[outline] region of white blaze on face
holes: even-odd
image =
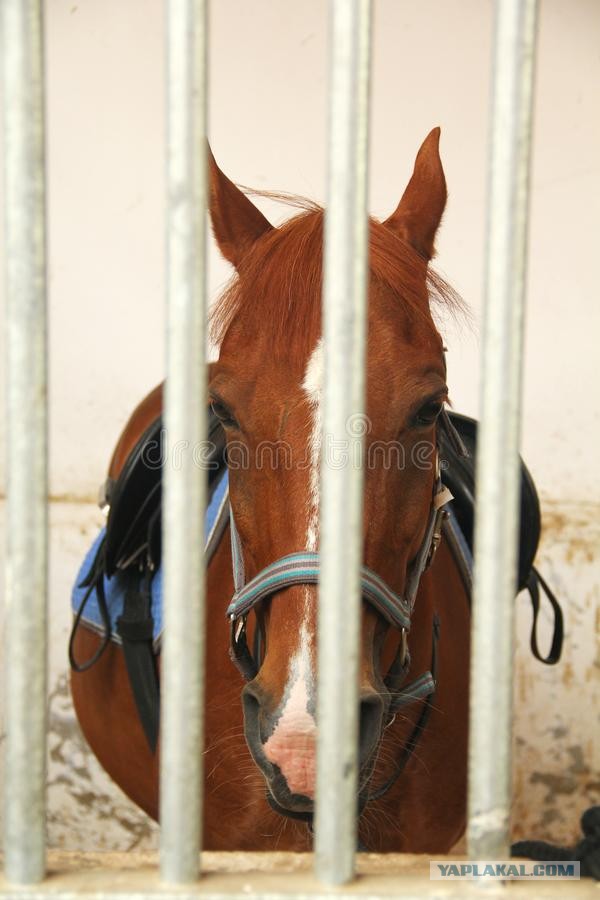
[[[286,698],[284,708],[271,735],[262,747],[267,759],[272,763],[276,764],[285,778],[290,792],[314,798],[316,771],[316,722],[308,710],[311,680],[310,651],[306,626],[301,628],[300,647],[290,663],[290,672],[284,695]]]
[[[316,722],[308,708],[311,696],[314,677],[313,657],[308,629],[309,601],[314,589],[306,588],[304,592],[304,619],[300,632],[299,646],[290,663],[288,680],[286,685],[284,707],[272,734],[264,745],[263,750],[268,760],[277,765],[285,778],[291,792],[314,798],[316,767]],[[309,467],[306,513],[306,529],[305,550],[316,552],[319,532],[319,491],[321,443],[321,401],[323,377],[323,342],[320,338],[307,363],[302,386],[308,401],[311,417],[307,448]]]
[[[321,450],[322,413],[321,408],[324,360],[323,355],[323,339],[320,338],[308,361],[302,387],[307,396],[311,411],[311,427],[308,444],[308,450],[310,462],[307,519],[306,549],[310,551],[316,551],[319,529],[320,458]]]

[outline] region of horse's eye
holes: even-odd
[[[429,401],[420,409],[415,418],[415,425],[419,427],[432,426],[441,412],[443,407],[443,403],[439,401]]]
[[[220,401],[213,399],[210,404],[213,412],[225,428],[237,428],[238,424],[228,408]]]

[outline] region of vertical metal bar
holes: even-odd
[[[353,877],[357,834],[358,720],[358,659],[362,548],[362,467],[354,464],[356,444],[361,447],[365,388],[364,365],[365,349],[368,223],[367,200],[368,146],[371,0],[333,0],[330,6],[332,18],[328,179],[329,183],[325,229],[324,288],[325,383],[321,469],[321,574],[319,592],[318,655],[318,758],[316,812],[316,874],[323,882],[340,885]],[[341,465],[332,456],[345,445],[350,457]]]
[[[505,858],[509,850],[511,785],[511,739],[513,671],[513,614],[515,595],[520,482],[518,453],[520,441],[521,394],[530,158],[537,7],[536,0],[501,0],[496,7],[495,39],[484,324],[483,332],[481,418],[478,449],[471,705],[468,838],[470,854],[479,859]]]
[[[162,657],[161,787],[160,799],[161,837],[161,873],[163,880],[174,883],[189,882],[199,876],[203,777],[202,760],[203,738],[205,582],[203,522],[207,471],[194,460],[193,452],[206,438],[206,368],[205,363],[206,321],[206,124],[207,12],[205,0],[169,0],[167,28],[168,103],[167,214],[167,368],[166,405],[167,453],[165,466],[163,531],[165,594],[165,635]]]
[[[4,651],[6,707],[5,808],[4,850],[7,877],[11,882],[30,883],[42,880],[45,870],[46,677],[47,561],[47,367],[44,86],[42,0],[5,0],[3,7],[3,39],[6,255],[8,328],[7,341],[8,389],[7,453],[8,457],[6,632]]]

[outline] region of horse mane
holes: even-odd
[[[265,234],[257,241],[217,300],[211,313],[211,340],[219,346],[234,321],[249,337],[257,333],[268,334],[270,350],[275,356],[304,363],[321,333],[321,309],[324,209],[317,204],[300,196],[242,188],[246,192],[297,207],[302,211]],[[390,288],[397,297],[409,319],[417,316],[435,327],[428,308],[423,302],[424,260],[388,227],[371,216],[369,222],[369,267],[372,281]],[[444,307],[453,315],[466,311],[463,301],[439,274],[427,266],[426,283],[430,304]]]

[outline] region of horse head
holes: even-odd
[[[214,310],[212,328],[220,349],[218,362],[212,366],[209,389],[212,406],[227,433],[231,504],[238,564],[246,583],[289,554],[319,553],[319,493],[322,440],[323,345],[321,335],[323,210],[311,205],[279,227],[273,227],[252,202],[220,170],[210,154],[210,211],[215,238],[223,255],[235,268],[235,275]],[[395,211],[383,222],[370,220],[366,416],[349,422],[349,447],[358,431],[364,432],[364,492],[363,561],[369,572],[374,573],[396,598],[404,598],[422,571],[436,487],[436,428],[447,394],[444,348],[430,311],[434,241],[446,202],[446,185],[439,154],[439,129],[433,130],[420,148],[411,179]],[[256,649],[242,694],[246,740],[277,808],[291,814],[311,811],[315,792],[317,587],[312,581],[285,579],[253,605]],[[360,790],[365,798],[384,728],[390,719],[393,692],[387,660],[392,659],[396,679],[405,662],[407,626],[383,614],[374,602],[363,602],[360,659]],[[339,447],[325,447],[332,464],[354,464]],[[235,616],[235,642],[245,628],[245,616]]]

